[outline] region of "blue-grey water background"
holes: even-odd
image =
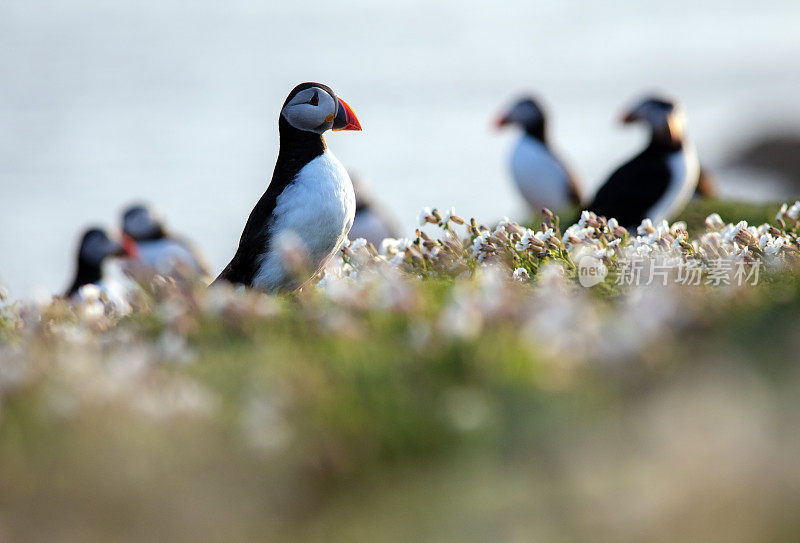
[[[410,232],[422,206],[455,206],[459,213],[488,220],[525,215],[506,173],[506,159],[515,135],[494,133],[490,121],[520,91],[535,90],[553,112],[552,139],[581,177],[587,193],[642,142],[643,132],[614,124],[622,106],[646,90],[663,90],[683,98],[689,114],[689,130],[705,164],[718,171],[724,193],[765,199],[776,196],[769,179],[722,168],[732,152],[756,135],[800,125],[800,2],[792,0],[746,1],[601,2],[579,1],[316,2],[71,0],[1,0],[0,11],[0,280],[16,297],[61,290],[71,278],[78,231],[89,224],[115,225],[122,205],[141,198],[159,204],[174,230],[189,235],[206,251],[217,272],[232,255],[246,217],[268,184],[277,152],[277,114],[286,94],[299,81],[314,80],[330,84],[358,113],[364,132],[330,134],[328,144],[347,167],[359,173]]]

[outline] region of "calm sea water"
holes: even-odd
[[[78,231],[90,224],[116,225],[120,208],[134,198],[157,202],[174,229],[195,239],[219,270],[233,253],[246,217],[269,181],[277,152],[277,114],[286,94],[299,81],[314,80],[330,84],[357,112],[365,131],[329,135],[328,144],[347,167],[359,173],[410,230],[421,206],[455,206],[459,213],[490,220],[505,216],[522,217],[524,210],[506,174],[506,159],[515,135],[493,133],[490,120],[520,91],[535,90],[553,111],[553,139],[591,191],[614,166],[641,145],[642,132],[620,129],[614,122],[621,108],[644,90],[661,89],[683,98],[689,114],[689,129],[705,163],[715,168],[753,136],[800,123],[800,3],[793,0],[632,2],[390,2],[258,2],[91,0],[2,0],[0,6],[0,280],[18,296],[62,290],[71,276]],[[725,190],[764,198],[770,194],[766,185],[736,183],[734,171]]]

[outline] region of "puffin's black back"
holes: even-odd
[[[609,219],[613,217],[624,227],[637,227],[645,217],[646,212],[655,204],[668,188],[670,180],[670,172],[667,160],[671,150],[661,146],[651,145],[630,161],[618,168],[598,191],[588,209]]]
[[[279,120],[280,146],[279,153],[271,182],[251,213],[243,231],[237,251],[233,258],[215,281],[223,280],[236,284],[251,285],[261,263],[261,257],[269,248],[268,228],[272,220],[277,198],[306,164],[323,153],[326,147],[323,137],[318,133],[297,130],[281,114]],[[285,101],[284,106],[300,91],[315,86],[327,91],[333,96],[333,92],[325,85],[310,82],[301,84],[294,88]]]

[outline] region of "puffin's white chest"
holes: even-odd
[[[352,225],[355,211],[355,198],[351,181],[345,169],[330,151],[326,150],[300,170],[294,179],[277,198],[272,220],[269,227],[270,250],[262,256],[262,262],[252,284],[256,287],[272,291],[288,286],[292,279],[283,265],[278,245],[283,240],[294,238],[301,241],[308,256],[313,272],[319,271],[333,255],[345,238]]]
[[[671,220],[682,210],[692,197],[696,189],[699,178],[700,168],[695,149],[692,145],[685,143],[683,148],[673,153],[668,157],[667,162],[670,175],[670,181],[666,191],[656,204],[648,211],[646,216],[650,218],[655,222],[659,222],[664,219]]]
[[[161,239],[138,242],[138,247],[141,259],[145,264],[161,273],[169,274],[174,271],[176,265],[184,265],[199,269],[199,266],[191,252],[181,244],[172,239],[166,238]]]
[[[569,184],[567,172],[555,156],[541,142],[530,136],[526,135],[520,139],[511,156],[511,169],[516,185],[531,207],[537,212],[543,207],[557,210],[567,205],[569,201]]]

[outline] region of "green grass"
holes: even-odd
[[[750,225],[759,225],[764,223],[775,224],[775,219],[780,207],[781,203],[755,203],[716,199],[694,198],[678,218],[686,222],[690,233],[695,233],[703,230],[706,217],[717,212],[725,223],[736,222],[744,220]]]
[[[800,426],[800,379],[794,354],[800,351],[800,277],[788,268],[752,288],[652,290],[625,298],[616,289],[601,296],[544,277],[531,284],[496,284],[489,278],[437,277],[383,280],[338,301],[310,290],[272,300],[256,294],[228,294],[215,302],[205,290],[153,290],[130,317],[92,320],[60,302],[37,313],[6,305],[0,316],[0,539],[13,540],[485,541],[489,540],[711,541],[796,540],[800,532],[795,506],[800,496],[797,432]],[[694,202],[683,217],[696,229],[710,212],[755,224],[773,219],[778,206]]]

